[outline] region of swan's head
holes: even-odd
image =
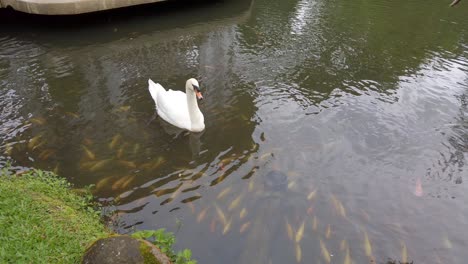
[[[203,95],[202,95],[200,87],[198,81],[194,78],[190,78],[192,79],[187,80],[186,87],[186,89],[188,89],[192,91],[196,94],[197,99],[201,100],[203,99]]]

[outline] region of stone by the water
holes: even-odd
[[[127,236],[115,236],[112,237],[100,239],[94,242],[86,251],[82,259],[82,264],[171,264],[169,258],[165,255],[155,246],[148,241],[137,239]]]

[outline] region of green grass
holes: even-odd
[[[34,170],[20,176],[10,176],[8,169],[1,169],[0,174],[0,263],[79,263],[82,255],[86,247],[97,238],[108,236],[110,232],[100,221],[100,214],[88,206],[90,196],[84,197],[76,194],[70,189],[70,185],[65,179],[57,177],[51,173],[44,172],[39,170]]]

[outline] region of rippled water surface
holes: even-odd
[[[445,1],[243,0],[227,0],[194,7],[187,3],[156,6],[81,18],[44,20],[0,12],[3,25],[0,30],[0,166],[10,162],[17,171],[35,167],[54,171],[70,180],[77,188],[94,183],[94,193],[107,209],[115,211],[114,226],[121,233],[164,227],[176,233],[179,248],[191,248],[198,263],[385,263],[390,260],[419,263],[465,263],[468,258],[468,198],[466,157],[468,150],[468,2],[451,9]],[[162,122],[155,114],[155,107],[147,89],[148,77],[168,88],[182,90],[188,77],[199,77],[206,97],[200,106],[206,120],[206,130],[198,135],[181,132]]]

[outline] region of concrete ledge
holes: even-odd
[[[0,8],[10,7],[17,11],[33,14],[50,15],[71,15],[87,13],[112,9],[145,4],[165,1],[167,0],[0,0]]]

